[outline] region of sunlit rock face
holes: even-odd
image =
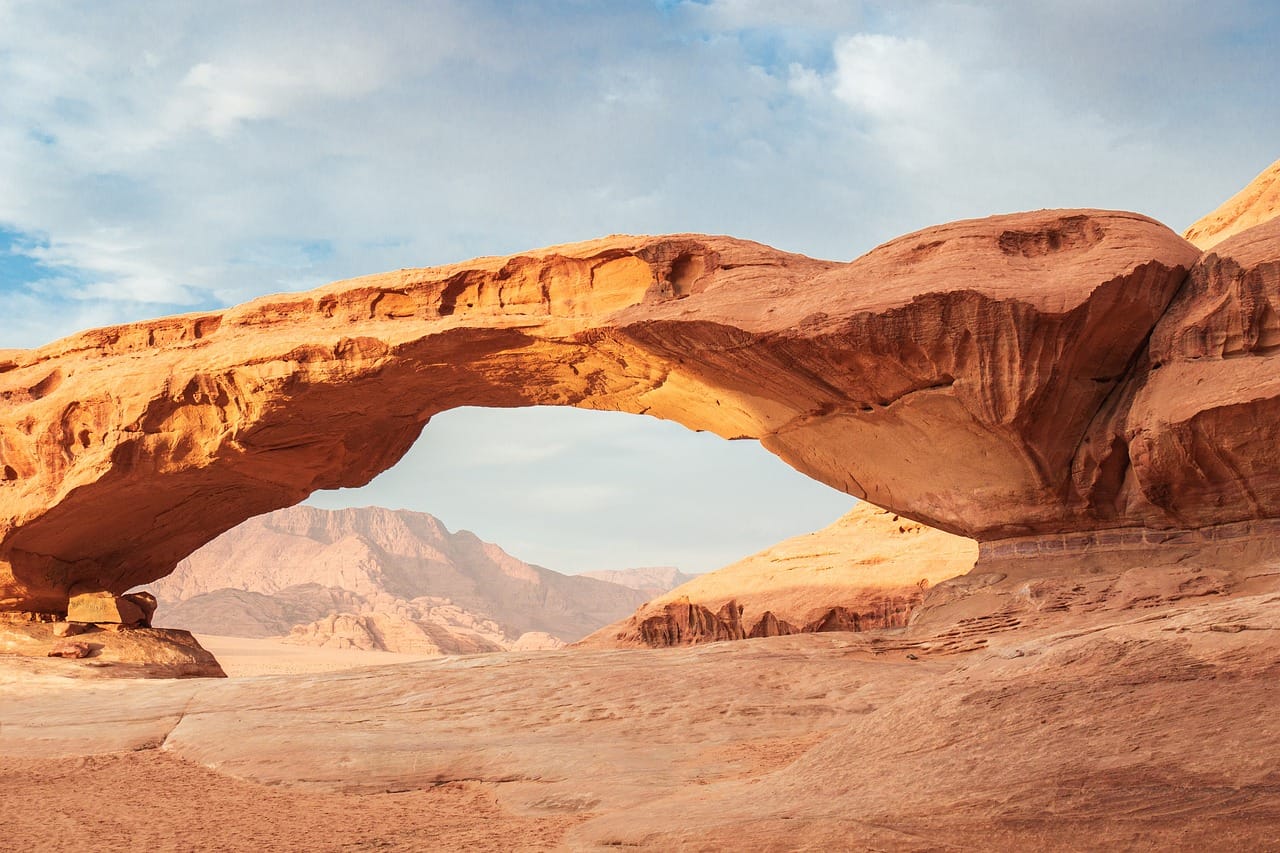
[[[1190,226],[1183,234],[1187,239],[1206,252],[1219,243],[1237,234],[1262,224],[1280,215],[1280,159],[1257,176],[1248,185],[1217,208]]]
[[[907,627],[910,617],[935,585],[971,571],[978,555],[978,543],[909,520],[861,501],[851,511],[824,529],[789,539],[713,572],[707,573],[652,599],[627,618],[604,627],[574,645],[586,648],[655,647],[827,631],[869,631]]]
[[[899,238],[850,263],[820,261],[721,236],[614,237],[523,254],[355,279],[307,292],[262,298],[235,308],[86,332],[31,351],[0,351],[0,607],[59,611],[74,584],[118,592],[163,576],[191,551],[247,518],[300,501],[314,490],[363,485],[401,458],[433,414],[458,406],[564,405],[647,414],[731,438],[754,438],[806,475],[940,529],[986,541],[1123,527],[1184,528],[1274,515],[1270,500],[1218,500],[1213,482],[1262,483],[1280,468],[1271,449],[1191,494],[1166,494],[1159,483],[1180,484],[1177,430],[1221,405],[1148,380],[1165,337],[1153,335],[1193,268],[1209,277],[1210,259],[1165,226],[1133,213],[1059,209],[946,224]],[[1241,267],[1264,268],[1278,241],[1267,235]]]

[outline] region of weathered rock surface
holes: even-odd
[[[1150,345],[1150,369],[1133,383],[1133,398],[1121,428],[1129,443],[1130,468],[1116,496],[1122,515],[1137,515],[1131,509],[1146,502],[1160,511],[1147,517],[1153,526],[1172,517],[1183,528],[1280,517],[1280,465],[1277,461],[1280,435],[1280,218],[1217,243],[1193,268],[1185,286],[1153,332]]]
[[[255,637],[290,635],[295,642],[332,648],[357,648],[423,654],[467,653],[508,648],[527,632],[544,632],[563,642],[577,639],[627,614],[646,599],[643,592],[581,576],[569,576],[523,562],[466,531],[452,532],[429,514],[369,507],[336,511],[299,506],[252,519],[216,539],[180,563],[174,573],[151,586],[165,603],[160,615],[164,623],[211,635]]]
[[[1101,610],[1096,595],[1041,603],[1057,623],[974,626],[988,642],[957,655],[901,647],[873,634],[818,634],[655,650],[591,650],[437,660],[335,673],[206,682],[153,682],[122,685],[75,682],[60,675],[93,661],[46,661],[36,689],[26,671],[14,678],[0,658],[0,779],[12,838],[37,838],[53,822],[67,827],[56,847],[187,849],[195,826],[202,844],[214,849],[422,849],[425,840],[441,846],[429,823],[450,785],[480,785],[488,801],[504,805],[471,822],[503,827],[486,843],[448,843],[445,849],[688,850],[889,850],[1272,849],[1280,816],[1280,727],[1272,722],[1280,696],[1280,599],[1276,591],[1232,597],[1209,594],[1158,605],[1139,588],[1120,581]],[[558,835],[529,843],[527,819],[567,817]]]
[[[47,662],[61,677],[82,678],[222,678],[225,674],[215,658],[187,631],[128,626],[115,623],[100,625],[45,621],[26,618],[23,614],[9,613],[0,619],[0,667],[16,665],[32,676],[46,670],[41,662],[52,656],[67,660]]]
[[[156,608],[156,599],[150,593],[134,593],[118,596],[106,591],[81,591],[72,587],[67,610],[67,621],[74,623],[120,624],[141,627],[149,627]]]
[[[1096,511],[1112,481],[1072,475],[1081,465],[1107,468],[1109,447],[1081,446],[1094,421],[1114,398],[1199,251],[1163,226],[1136,214],[1081,210],[1033,212],[943,225],[899,238],[848,264],[817,261],[726,237],[615,237],[519,255],[341,282],[311,292],[263,298],[236,308],[87,332],[35,350],[6,353],[0,372],[0,607],[62,611],[74,583],[119,592],[163,576],[191,551],[248,517],[297,502],[315,489],[362,485],[405,453],[432,414],[457,406],[570,405],[650,414],[730,437],[754,437],[796,468],[833,486],[952,532],[985,539],[1148,523],[1170,527],[1201,522],[1157,503],[1114,518]]]
[[[832,631],[860,631],[904,627],[930,586],[970,571],[978,556],[977,542],[939,531],[863,502],[825,529],[789,539],[733,564],[701,576],[645,604],[627,619],[601,629],[576,645],[593,648],[678,645],[734,639]]]
[[[1207,251],[1220,242],[1236,234],[1264,223],[1280,215],[1280,161],[1276,161],[1260,174],[1243,189],[1212,212],[1201,218],[1184,232],[1184,237],[1201,249]]]

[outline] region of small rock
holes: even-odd
[[[145,591],[134,593],[127,593],[121,598],[136,605],[143,615],[143,620],[138,623],[139,627],[152,627],[152,619],[157,608],[158,604],[156,597],[150,593]]]
[[[907,653],[905,657],[909,660],[919,660],[918,656],[913,653]]]
[[[1208,627],[1210,631],[1226,633],[1238,633],[1246,630],[1247,625],[1235,623],[1229,624],[1213,624]]]
[[[88,643],[81,641],[64,640],[55,644],[49,652],[47,656],[71,659],[82,659],[88,657],[91,652],[91,648]]]
[[[61,622],[54,625],[51,632],[57,637],[69,637],[83,633],[88,628],[84,624],[76,623]]]

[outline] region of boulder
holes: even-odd
[[[142,626],[148,622],[149,616],[139,604],[127,597],[118,596],[103,590],[92,591],[80,589],[73,589],[68,601],[67,612],[67,622],[72,623],[88,623]]]
[[[127,593],[120,598],[135,605],[143,614],[142,622],[135,623],[142,627],[151,627],[153,617],[158,605],[156,597],[150,593],[145,591],[134,593]]]

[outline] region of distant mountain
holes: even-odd
[[[628,614],[649,598],[643,591],[589,577],[565,575],[523,562],[466,531],[452,533],[430,514],[370,507],[335,511],[299,506],[255,518],[220,536],[180,563],[171,575],[147,587],[160,599],[156,623],[205,633],[253,637],[289,635],[296,643],[422,651],[437,647],[441,653],[546,647],[577,639]]]
[[[696,576],[683,573],[674,567],[639,567],[619,570],[600,570],[580,573],[579,577],[586,577],[617,584],[640,591],[650,598],[658,596],[676,587],[693,580]]]
[[[200,633],[257,638],[287,635],[294,626],[309,623],[330,613],[359,611],[366,603],[364,597],[349,591],[313,583],[291,586],[272,594],[233,588],[224,588],[199,594],[184,600],[159,599],[164,624]],[[156,589],[165,586],[163,581],[147,588]]]

